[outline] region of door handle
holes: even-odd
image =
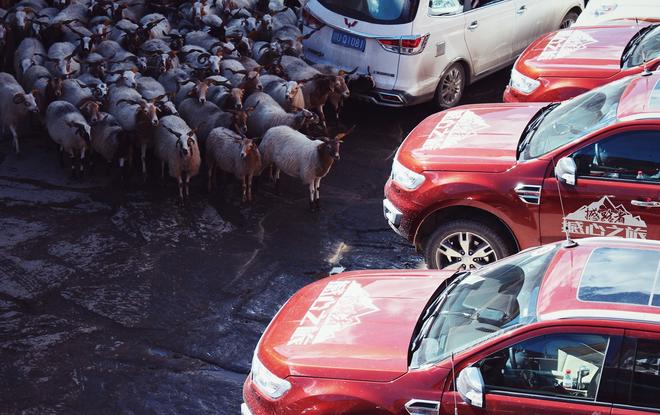
[[[652,208],[660,208],[660,202],[656,201],[646,201],[635,200],[631,201],[632,205],[637,207]]]
[[[521,6],[517,11],[517,14],[520,15],[524,14],[525,13],[527,9],[525,5]]]
[[[468,26],[468,30],[473,30],[477,29],[479,25],[478,22],[479,21],[474,21]]]

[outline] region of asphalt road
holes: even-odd
[[[102,165],[94,176],[82,182],[71,180],[58,164],[56,147],[41,133],[22,141],[24,157],[17,159],[7,138],[0,142],[0,386],[0,414],[44,414],[67,413],[120,414],[238,414],[242,383],[249,370],[252,353],[262,331],[285,300],[301,287],[327,275],[333,268],[364,269],[424,267],[423,261],[408,244],[390,231],[382,216],[382,191],[395,149],[415,124],[433,111],[428,105],[400,110],[350,102],[341,123],[358,127],[342,148],[342,158],[321,185],[322,212],[308,213],[307,189],[294,179],[284,178],[280,196],[275,195],[269,183],[262,183],[252,205],[242,207],[237,184],[207,196],[199,179],[193,186],[190,207],[179,207],[173,180],[165,185],[133,183],[127,190],[116,184]],[[472,86],[464,103],[499,101],[509,73],[506,69]]]

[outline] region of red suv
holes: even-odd
[[[588,27],[575,27],[544,35],[529,46],[518,59],[512,71],[510,85],[505,89],[504,102],[536,102],[563,101],[602,85],[643,71],[645,67],[649,69],[657,68],[660,64],[660,24],[651,24],[644,22],[637,24],[633,21],[620,21],[615,25]]]
[[[428,266],[435,268],[469,269],[493,262],[520,250],[563,239],[566,231],[574,238],[590,236],[610,236],[660,240],[660,73],[625,78],[598,88],[563,103],[486,104],[465,106],[432,115],[415,128],[402,144],[394,160],[391,177],[385,188],[384,213],[391,227],[425,253]]]
[[[660,242],[590,237],[576,245],[558,243],[532,249],[474,271],[376,271],[354,272],[331,277],[303,288],[284,305],[268,327],[255,350],[252,370],[244,385],[242,415],[411,414],[595,414],[632,415],[660,411],[660,296]]]

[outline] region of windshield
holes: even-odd
[[[539,290],[548,265],[558,249],[559,245],[551,245],[524,252],[471,273],[465,273],[453,283],[431,308],[437,307],[432,316],[422,327],[422,336],[418,347],[413,352],[411,359],[411,367],[415,368],[438,362],[457,352],[484,341],[505,331],[536,321],[536,306]]]
[[[522,140],[526,145],[520,155],[522,161],[536,158],[595,131],[616,121],[619,102],[623,93],[630,82],[630,78],[625,78],[583,94],[559,105],[546,114],[539,126],[530,130],[525,130],[526,137]]]
[[[334,12],[350,18],[373,23],[391,24],[410,23],[414,18],[417,10],[418,0],[318,0],[322,5]]]
[[[650,61],[660,56],[660,25],[656,24],[642,29],[637,36],[632,39],[623,57],[625,67],[636,67],[641,65],[646,61]]]

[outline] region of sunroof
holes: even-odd
[[[578,299],[583,301],[643,305],[660,307],[660,282],[658,281],[660,272],[660,252],[648,250],[610,248],[595,249],[584,269],[578,293]]]

